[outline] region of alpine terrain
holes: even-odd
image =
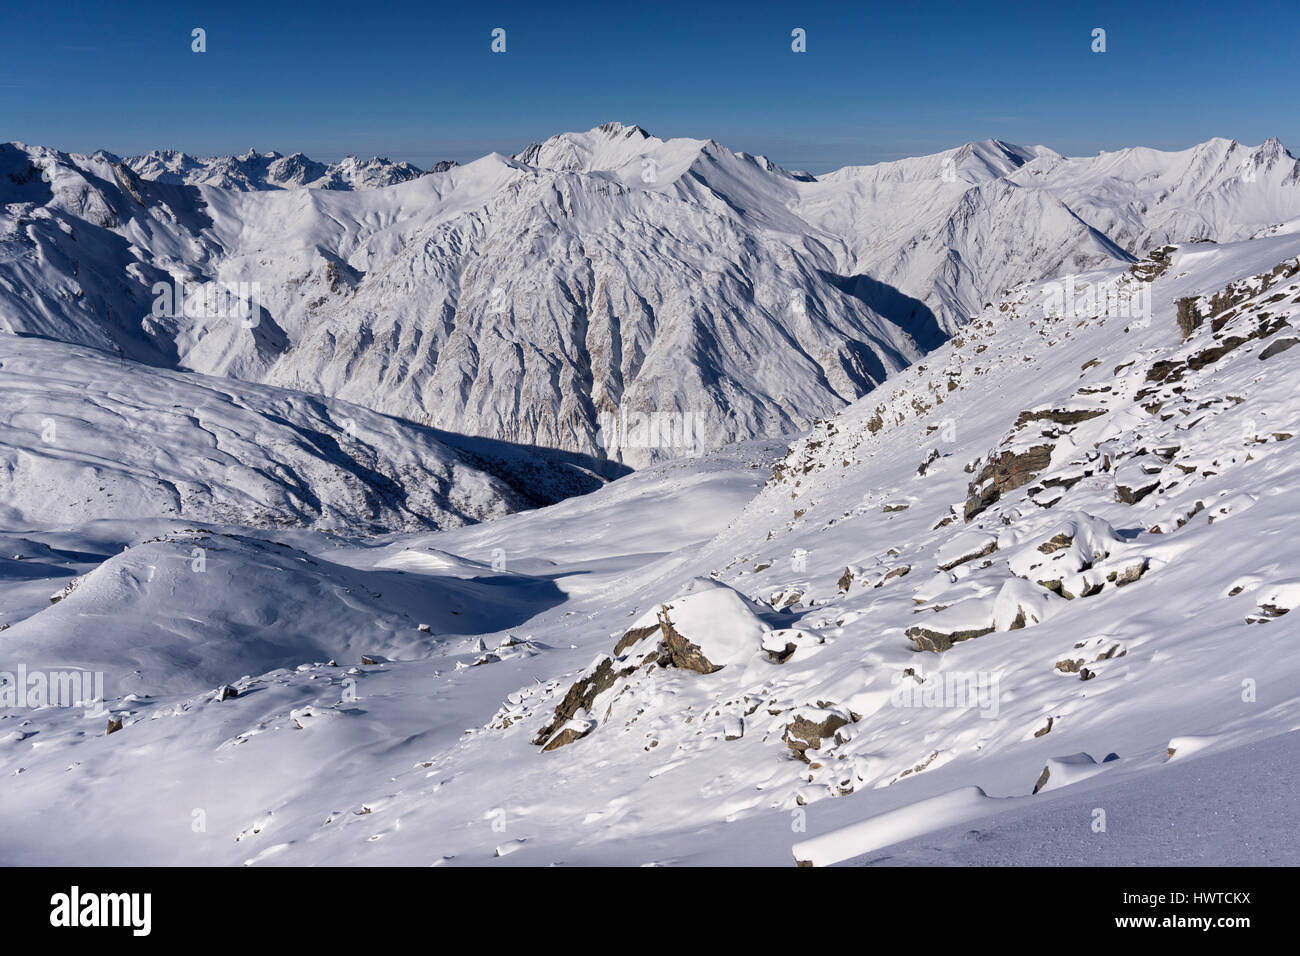
[[[662,139],[615,122],[431,171],[381,159],[318,163],[300,154],[83,156],[14,142],[0,147],[0,861],[21,864],[769,864],[1300,864],[1289,768],[1300,754],[1300,656],[1293,654],[1300,586],[1300,162],[1275,139],[1254,147],[1218,138],[1176,153],[1136,148],[1078,158],[990,139],[928,156],[812,176],[706,140]]]

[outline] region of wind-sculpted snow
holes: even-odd
[[[1178,154],[1135,149],[1080,160],[991,140],[930,156],[811,177],[705,140],[660,140],[635,127],[607,124],[588,132],[562,134],[507,158],[496,154],[404,181],[395,166],[348,165],[347,182],[383,188],[342,189],[307,159],[254,154],[203,163],[172,153],[123,162],[10,144],[0,148],[0,327],[102,348],[149,363],[316,391],[443,429],[634,465],[717,447],[732,440],[794,432],[857,399],[930,350],[1010,288],[1063,273],[1125,264],[1161,243],[1264,235],[1300,215],[1300,166],[1275,140],[1253,149],[1216,139]],[[231,283],[250,292],[247,321],[177,309],[176,287]]]

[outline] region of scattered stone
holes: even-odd
[[[995,627],[980,627],[948,631],[942,631],[919,625],[908,628],[905,633],[907,637],[920,650],[938,653],[950,649],[955,643],[979,637],[993,632]]]
[[[1271,343],[1261,351],[1258,357],[1261,360],[1268,359],[1289,349],[1300,343],[1300,338],[1289,336],[1280,338]]]
[[[782,739],[786,741],[788,747],[807,762],[805,751],[809,749],[819,750],[823,740],[832,736],[836,731],[851,721],[837,711],[819,711],[809,708],[803,708],[786,727]],[[812,719],[820,715],[821,720]],[[803,716],[807,713],[814,716]]]
[[[878,588],[883,586],[888,581],[905,576],[911,571],[911,565],[902,565],[887,572],[881,580],[873,586]]]
[[[1036,794],[1046,785],[1050,777],[1050,768],[1045,765],[1031,793]]]

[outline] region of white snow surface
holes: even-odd
[[[104,673],[104,708],[0,705],[0,862],[87,864],[462,864],[1125,863],[1300,862],[1291,771],[1300,721],[1300,657],[1295,652],[1300,506],[1300,347],[1300,234],[1287,228],[1235,242],[1181,242],[1134,271],[1112,257],[1078,280],[1150,286],[1152,319],[1050,314],[1037,279],[993,297],[947,342],[791,440],[753,439],[658,463],[554,506],[512,513],[504,488],[416,426],[335,401],[130,361],[80,344],[4,336],[0,387],[15,398],[0,421],[5,507],[0,538],[0,673],[78,668]],[[549,147],[571,167],[559,173],[503,157],[368,193],[371,239],[396,224],[404,190],[447,198],[555,188],[554,223],[589,199],[594,178],[586,166],[641,154],[600,131]],[[240,193],[197,187],[221,229],[321,215],[347,233],[343,192]],[[379,471],[409,461],[409,488],[452,470],[447,495],[422,499],[435,528],[413,532],[390,499],[365,516],[366,484],[346,462]],[[649,658],[655,635],[615,654],[628,630],[654,622],[662,609],[723,667],[703,674]],[[987,148],[956,156],[959,175],[1004,184],[1031,167],[1075,169],[1047,151]],[[909,166],[807,180],[704,144],[693,162],[775,178],[791,192],[907,175]],[[1205,173],[1203,155],[1132,153],[1095,160],[1110,175],[1174,177],[1156,191]],[[1029,472],[967,518],[973,483],[1007,452]],[[556,712],[604,660],[617,672],[603,691],[569,713]],[[149,474],[197,489],[178,515],[155,502]],[[236,460],[271,473],[265,486],[217,478]],[[245,497],[269,514],[302,513],[284,527],[254,526]],[[629,203],[681,203],[663,181]],[[1072,181],[1100,196],[1115,185],[1075,170]],[[1205,229],[1256,229],[1212,221],[1217,205],[1203,204]],[[681,190],[706,190],[707,176],[681,174]],[[41,417],[56,419],[57,441],[41,442]],[[299,504],[305,486],[322,502],[320,516]],[[1189,228],[1169,206],[1167,224],[1146,230]],[[31,306],[53,324],[76,318]],[[355,451],[340,416],[358,423]],[[456,218],[440,197],[432,215]]]

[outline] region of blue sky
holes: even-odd
[[[204,154],[276,149],[331,161],[351,152],[428,164],[443,157],[466,161],[492,150],[512,152],[556,132],[588,128],[608,120],[638,123],[656,135],[708,138],[813,172],[925,153],[989,136],[1081,155],[1132,144],[1174,149],[1218,135],[1254,144],[1276,134],[1295,153],[1300,146],[1296,46],[1300,17],[1294,3],[896,3],[640,2],[488,3],[286,2],[158,3],[7,3],[0,13],[0,138],[87,152],[100,147],[126,155],[164,146]],[[191,29],[206,29],[207,53],[191,52]],[[791,29],[807,31],[807,53],[791,52]],[[506,29],[506,53],[491,53],[491,30]],[[1090,51],[1095,27],[1106,29],[1107,52]]]

